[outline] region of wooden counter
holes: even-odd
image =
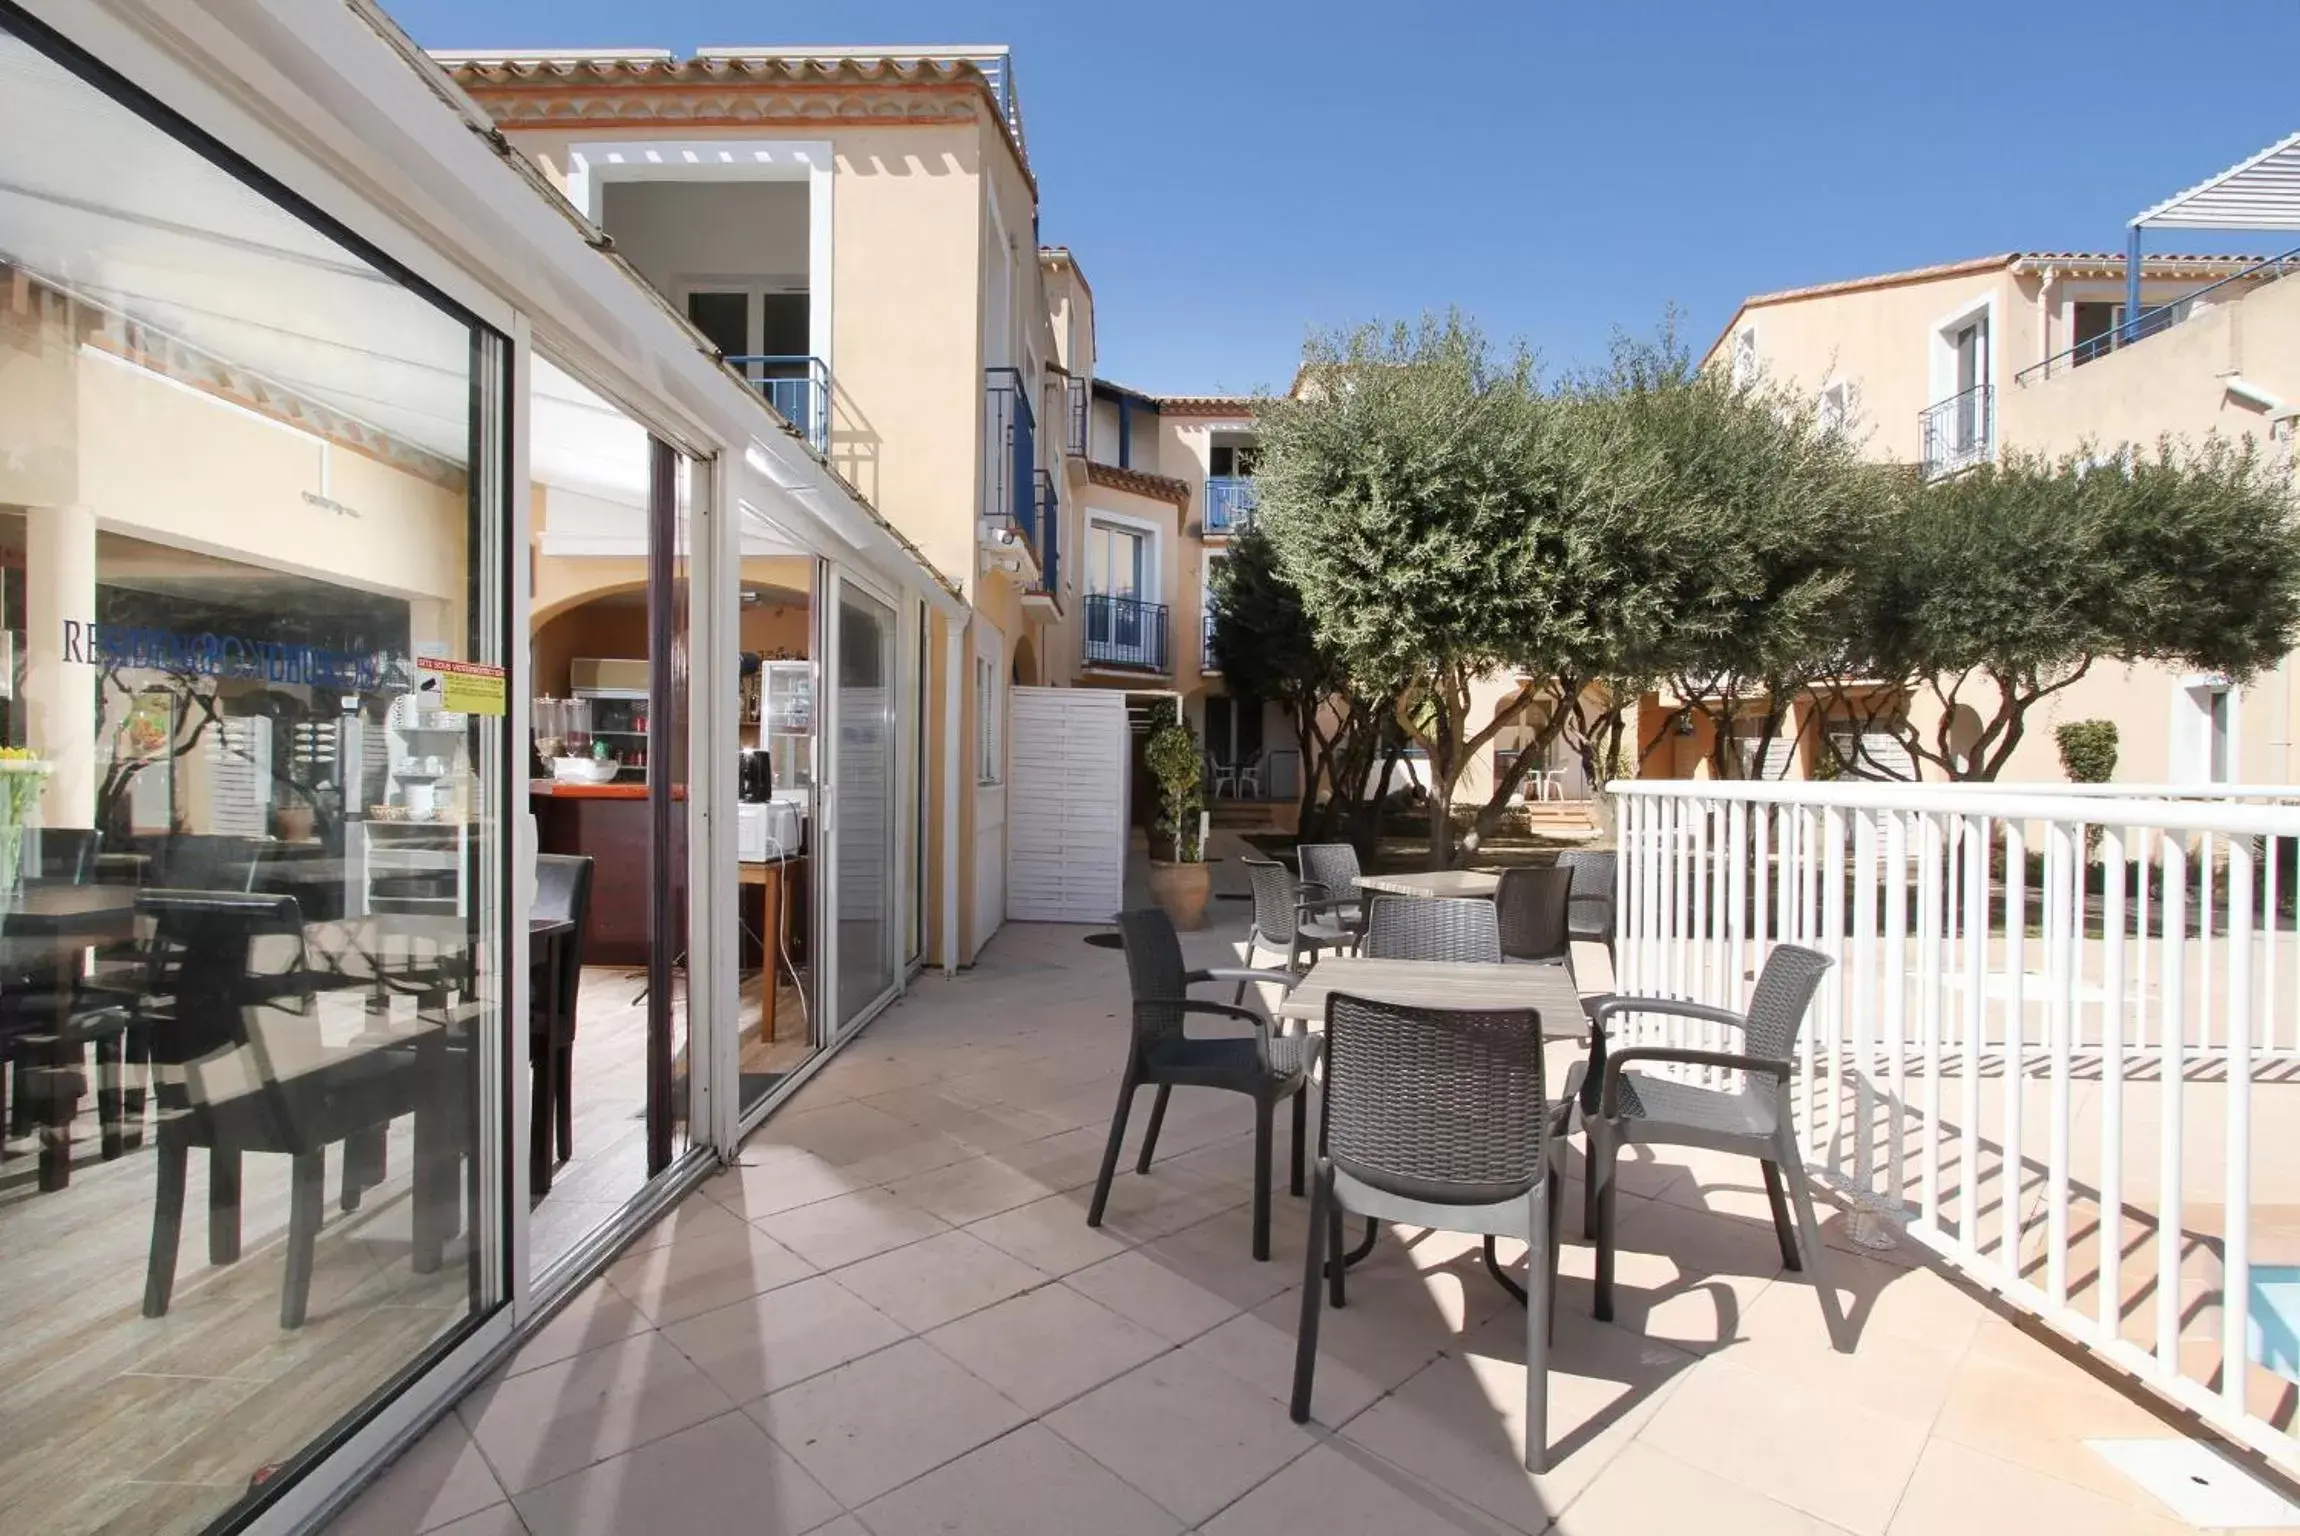
[[[646,785],[584,786],[533,781],[530,798],[537,825],[539,852],[550,854],[589,855],[595,860],[589,914],[583,937],[583,960],[586,965],[641,967],[650,955],[649,901],[650,841],[649,810]]]
[[[544,779],[531,780],[531,793],[534,797],[567,800],[645,800],[649,787],[642,783],[581,784]]]

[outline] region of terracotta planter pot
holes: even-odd
[[[1211,866],[1203,862],[1177,863],[1153,860],[1150,866],[1148,884],[1153,895],[1179,931],[1195,931],[1205,927],[1205,910],[1211,890]]]

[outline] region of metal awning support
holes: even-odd
[[[2294,133],[2222,172],[2142,211],[2130,221],[2126,260],[2127,294],[2124,342],[2137,341],[2141,302],[2141,270],[2144,230],[2155,228],[2300,231],[2300,133]]]

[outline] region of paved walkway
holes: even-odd
[[[1104,1230],[1082,1220],[1113,1100],[1126,1023],[1123,960],[1072,929],[1011,926],[959,980],[926,979],[755,1137],[741,1160],[666,1219],[368,1492],[337,1533],[839,1536],[1346,1533],[1857,1533],[2166,1533],[2188,1530],[2098,1458],[2088,1438],[2175,1438],[2176,1430],[1925,1269],[1854,1255],[1831,1219],[1827,1260],[1859,1329],[1852,1356],[1831,1352],[1811,1287],[1781,1269],[1756,1168],[1699,1154],[1625,1163],[1618,1323],[1589,1319],[1590,1249],[1567,1245],[1550,1391],[1553,1471],[1535,1479],[1519,1468],[1522,1316],[1483,1272],[1470,1240],[1407,1232],[1354,1272],[1348,1310],[1327,1315],[1314,1424],[1296,1428],[1285,1414],[1302,1257],[1303,1202],[1278,1194],[1274,1260],[1248,1257],[1250,1113],[1226,1094],[1177,1094],[1151,1175],[1121,1174]],[[1224,933],[1195,940],[1208,954],[1243,928],[1243,905],[1217,902]]]

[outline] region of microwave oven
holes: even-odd
[[[795,856],[804,850],[804,819],[800,805],[788,800],[738,804],[737,840],[739,861],[754,863],[778,856]]]

